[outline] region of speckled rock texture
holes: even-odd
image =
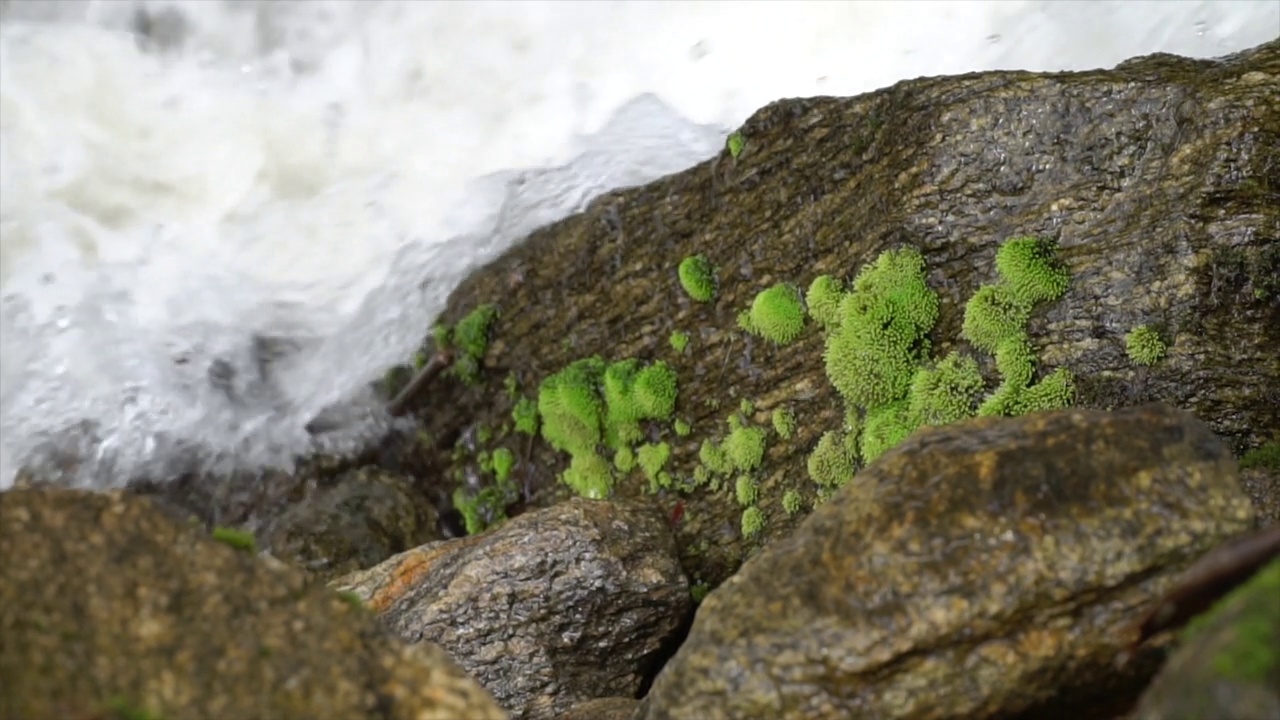
[[[1205,425],[1183,411],[1155,404],[1111,413],[1081,410],[1045,413],[1010,419],[980,419],[920,432],[870,465],[787,538],[774,542],[704,601],[685,644],[658,676],[638,718],[658,720],[877,718],[881,720],[1012,717],[1048,703],[1069,717],[1093,717],[1072,689],[1113,684],[1117,654],[1133,639],[1131,624],[1189,562],[1225,539],[1253,527],[1252,507],[1240,488],[1230,450]]]
[[[1234,720],[1273,720],[1280,717],[1280,559],[1277,559],[1217,604],[1210,612],[1198,619],[1182,633],[1181,645],[1144,695],[1139,708],[1130,720],[1201,720],[1215,718]]]
[[[453,323],[481,304],[496,303],[501,310],[477,385],[443,381],[431,387],[432,405],[466,412],[423,412],[422,423],[432,438],[509,421],[513,400],[501,388],[508,375],[529,389],[572,361],[591,356],[667,361],[680,380],[676,415],[692,427],[690,435],[671,438],[670,476],[691,478],[699,462],[699,445],[724,433],[726,416],[745,398],[754,402],[753,424],[766,426],[774,409],[789,408],[800,421],[793,438],[770,440],[758,479],[764,543],[787,535],[805,515],[786,513],[782,500],[788,490],[800,493],[807,509],[816,491],[805,472],[806,458],[824,431],[840,429],[845,409],[823,370],[823,332],[811,321],[796,341],[782,347],[744,333],[735,320],[759,292],[780,281],[803,289],[820,274],[849,279],[884,250],[913,247],[924,256],[929,286],[940,295],[939,321],[930,336],[933,357],[972,350],[960,337],[966,300],[997,277],[993,259],[1002,241],[1029,234],[1054,239],[1072,280],[1064,297],[1035,311],[1027,328],[1043,374],[1064,367],[1076,376],[1077,406],[1103,410],[1163,401],[1194,413],[1242,453],[1280,429],[1280,55],[1280,39],[1231,57],[1206,61],[1154,54],[1112,68],[1064,73],[998,72],[914,79],[856,97],[785,99],[760,109],[739,130],[743,149],[642,187],[606,193],[580,213],[541,230],[466,281],[452,296],[441,322]],[[716,586],[760,544],[739,531],[742,509],[731,493],[700,490],[668,501],[672,513],[684,510],[676,541],[689,578]],[[533,505],[553,504],[567,492],[557,479],[568,458],[542,443],[511,445],[527,462]],[[680,260],[701,253],[718,269],[715,300],[696,303],[682,290],[676,273]],[[1155,328],[1169,348],[1166,358],[1148,368],[1126,355],[1125,335],[1140,324]],[[644,494],[649,481],[637,472],[619,481],[619,495]],[[977,353],[989,390],[998,382],[991,357]],[[690,334],[688,350],[674,353],[668,339],[673,330]]]
[[[338,578],[331,585],[360,596],[400,638],[413,642],[425,640],[440,644],[516,718],[553,718],[576,703],[597,697],[635,695],[663,644],[683,622],[692,605],[688,584],[675,555],[674,544],[662,510],[646,500],[607,502],[576,499],[551,508],[522,515],[485,534],[428,545],[398,555],[369,570]]]
[[[192,525],[175,523],[146,499],[118,492],[101,494],[72,490],[16,489],[0,495],[0,719],[45,720],[105,717],[226,720],[230,718],[428,720],[500,720],[508,715],[438,647],[427,642],[410,646],[391,637],[370,613],[309,579],[304,572],[217,541]]]

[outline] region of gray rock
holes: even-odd
[[[1168,587],[1182,567],[1223,540],[1253,526],[1252,508],[1240,489],[1230,451],[1201,421],[1159,404],[1117,412],[1063,411],[1006,419],[980,419],[922,431],[879,458],[804,522],[791,537],[774,542],[703,602],[686,643],[658,676],[639,716],[647,720],[744,718],[1003,718],[1050,702],[1089,717],[1075,691],[1114,683],[1116,657],[1133,639],[1130,627],[1143,608]]]
[[[85,718],[107,716],[199,719],[258,718],[313,720],[324,717],[418,720],[503,719],[506,713],[438,647],[425,642],[410,647],[386,634],[372,615],[310,579],[301,571],[214,540],[191,525],[175,523],[144,498],[118,492],[100,494],[69,490],[17,489],[0,494],[0,684],[0,718]]]
[[[361,597],[399,637],[412,642],[427,640],[443,646],[517,718],[553,718],[576,703],[598,697],[636,695],[664,640],[674,633],[692,607],[688,584],[675,557],[674,544],[663,512],[646,501],[602,502],[577,499],[551,508],[522,515],[483,535],[427,545],[394,557],[369,570],[341,577],[330,584]]]

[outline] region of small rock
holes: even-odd
[[[412,642],[427,640],[442,645],[517,718],[553,718],[576,703],[598,697],[635,695],[664,641],[677,630],[691,608],[691,597],[663,511],[648,501],[603,502],[578,499],[520,516],[485,534],[427,545],[395,556],[375,567],[331,582],[334,587],[357,594],[399,637]]]

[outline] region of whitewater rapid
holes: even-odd
[[[992,69],[1064,70],[1106,66],[1156,50],[1206,58],[1234,52],[1280,36],[1280,1],[1192,2],[504,2],[0,0],[0,490],[25,466],[56,468],[67,485],[105,487],[192,470],[282,466],[317,445],[348,450],[384,431],[388,422],[368,396],[368,383],[409,357],[460,280],[534,229],[580,209],[595,195],[685,169],[717,153],[728,133],[764,104],[783,97],[857,94],[913,77]],[[316,439],[304,427],[321,410],[341,402],[358,409],[345,431]]]

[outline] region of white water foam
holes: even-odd
[[[1083,69],[1157,51],[1211,58],[1280,37],[1278,2],[630,2],[504,2],[0,0],[0,488],[9,486],[22,465],[56,465],[67,484],[105,488],[139,477],[163,478],[196,462],[216,470],[284,464],[316,443],[304,425],[333,403],[365,400],[369,382],[408,357],[461,279],[535,228],[580,209],[602,191],[646,182],[701,162],[721,148],[726,134],[760,106],[783,97],[856,94],[912,77],[989,69]],[[347,441],[375,436],[387,423],[371,405]]]

